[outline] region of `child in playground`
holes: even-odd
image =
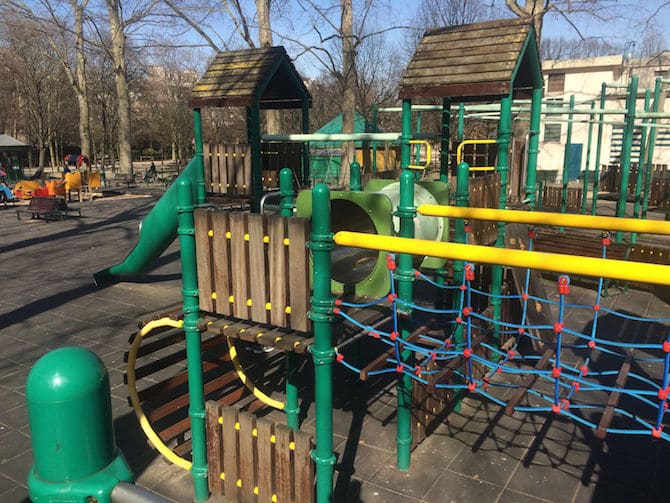
[[[6,172],[0,169],[0,202],[5,203],[13,201],[14,197],[12,192],[5,180]]]

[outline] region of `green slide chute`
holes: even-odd
[[[149,213],[145,216],[140,225],[140,232],[137,244],[121,263],[95,273],[94,278],[96,284],[101,284],[119,281],[126,277],[130,277],[139,275],[146,271],[150,264],[163,253],[177,236],[177,187],[180,180],[187,179],[191,180],[194,193],[194,200],[196,196],[198,162],[196,157],[190,161],[184,170],[166,191]]]

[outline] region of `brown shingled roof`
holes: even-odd
[[[513,84],[515,90],[525,87],[530,87],[537,82],[537,75],[526,75],[535,71],[531,65],[536,64],[539,69],[539,57],[531,23],[526,19],[506,19],[437,29],[426,32],[406,70],[401,83],[400,98],[449,96],[459,101],[495,98],[508,94]],[[520,64],[519,70],[515,76],[516,64]]]
[[[206,72],[193,88],[189,104],[193,107],[253,106],[257,99],[262,108],[301,108],[303,99],[312,100],[302,79],[282,46],[277,46],[218,53]]]

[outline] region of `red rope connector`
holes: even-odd
[[[561,323],[556,322],[553,326],[554,332],[559,333],[560,333],[563,331],[564,325],[565,324]]]
[[[455,319],[455,320],[457,324],[461,324],[463,321],[461,317],[460,316]]]
[[[555,378],[560,378],[561,374],[561,367],[554,367],[552,370],[552,377]]]
[[[603,233],[601,241],[602,246],[606,246],[604,247],[610,246],[611,242],[611,240],[609,234],[610,233]]]
[[[387,300],[390,302],[393,302],[398,297],[397,294],[393,293],[387,296]]]
[[[421,275],[421,271],[418,270],[414,271],[415,278],[416,277],[420,277]]]
[[[461,284],[459,287],[459,288],[461,291],[465,291],[467,288],[468,287],[464,284]]]
[[[561,410],[561,408],[560,404],[552,404],[552,411],[556,414],[560,414]]]
[[[336,299],[334,303],[336,307],[337,306],[341,306],[342,304],[342,299]]]
[[[523,327],[518,328],[517,330],[520,335],[524,335],[525,331]]]
[[[466,223],[464,226],[464,232],[469,233],[471,232],[471,227],[469,223]]]
[[[574,387],[574,392],[578,392],[580,389],[580,383],[576,381],[573,381],[572,384],[573,389]]]
[[[670,353],[670,341],[664,341],[663,344],[663,348],[662,348],[664,352],[669,353]]]
[[[394,342],[395,342],[399,335],[399,333],[397,332],[391,332],[390,335],[390,340]]]
[[[563,409],[568,410],[569,410],[570,406],[570,401],[567,399],[562,399],[561,398],[560,403]]]
[[[373,338],[378,339],[380,338],[380,334],[377,332],[373,332],[375,331],[371,332],[370,333],[370,334]]]
[[[558,291],[560,295],[568,295],[570,292],[570,281],[568,277],[568,276],[563,275],[559,277],[558,282]]]
[[[475,278],[474,273],[474,269],[472,265],[470,264],[466,264],[464,270],[465,268],[465,279],[468,281],[474,281]]]
[[[436,352],[432,352],[430,353],[431,361],[436,361],[437,356]]]
[[[593,309],[596,313],[597,312],[600,310],[600,306],[599,304],[595,304],[593,307]]]
[[[392,254],[387,254],[386,259],[387,266],[388,270],[393,271],[397,270],[396,269],[396,263],[394,258]]]
[[[465,348],[463,351],[463,356],[467,359],[469,359],[472,355],[472,350],[469,348]]]
[[[484,377],[482,378],[483,384],[483,388],[486,390],[490,382],[490,381],[489,377]]]
[[[654,428],[651,430],[651,434],[654,438],[661,439],[662,427],[659,427],[658,428]]]
[[[468,390],[471,392],[475,392],[476,390],[476,384],[474,381],[470,381],[467,386]]]
[[[582,377],[583,377],[587,376],[588,372],[588,367],[585,365],[584,365],[580,367],[580,373]]]
[[[344,355],[340,353],[338,353],[336,357],[337,362],[342,362],[344,359]]]
[[[418,365],[417,364],[414,368],[415,369],[415,373],[419,378],[421,375],[421,367]]]
[[[592,350],[596,348],[596,344],[594,340],[589,340],[587,343],[588,348]]]
[[[664,401],[667,400],[668,396],[668,395],[670,392],[670,385],[668,388],[664,389],[659,389],[657,395],[659,399]]]
[[[400,364],[396,366],[396,372],[399,373],[403,373],[404,368],[404,364]]]
[[[339,314],[341,310],[340,309],[339,307],[335,307],[334,309],[333,307],[333,313],[335,314]]]
[[[471,312],[472,312],[472,308],[470,307],[464,307],[462,311],[463,316],[466,317],[470,316]]]
[[[452,343],[451,339],[445,339],[444,342],[446,346],[446,348],[450,348]]]
[[[510,361],[514,359],[514,352],[513,350],[509,350],[507,353],[508,357]]]
[[[502,373],[502,367],[497,367],[496,372],[497,373]]]
[[[527,292],[526,294],[525,292],[521,295],[521,299],[525,301],[529,300],[529,296]]]

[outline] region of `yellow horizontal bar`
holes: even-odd
[[[469,261],[477,263],[502,265],[512,267],[529,268],[559,273],[611,278],[627,281],[635,281],[654,284],[670,285],[670,266],[627,261],[511,249],[502,249],[478,245],[461,244],[395,237],[345,231],[340,231],[334,235],[334,240],[337,245],[449,259]]]
[[[470,166],[469,171],[493,171],[495,170],[495,166],[485,166],[483,167],[471,167]]]
[[[420,214],[430,216],[460,218],[476,220],[484,220],[555,226],[559,226],[607,231],[615,231],[632,232],[665,235],[670,235],[670,222],[655,220],[645,220],[629,218],[554,213],[546,212],[535,212],[516,210],[503,210],[497,209],[447,206],[435,205],[420,205],[417,210]]]
[[[489,144],[493,144],[498,142],[494,139],[474,139],[472,140],[465,140],[461,141],[457,147],[456,158],[457,164],[460,164],[462,157],[462,151],[464,146],[466,145]],[[475,171],[475,168],[470,168],[470,171]]]

